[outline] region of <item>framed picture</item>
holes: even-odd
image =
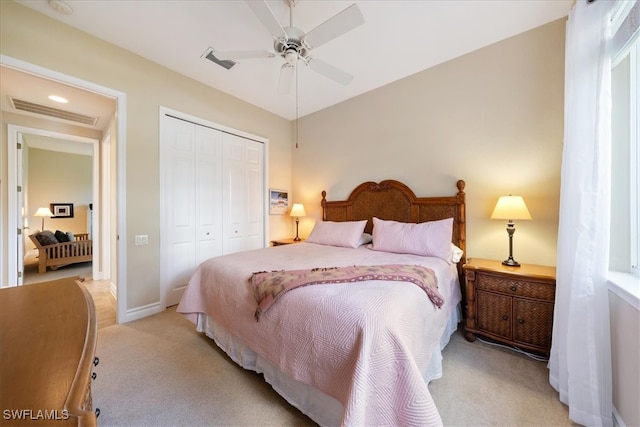
[[[269,189],[269,214],[287,214],[289,206],[288,190]]]
[[[51,203],[50,206],[51,211],[54,215],[53,218],[74,218],[74,209],[72,203]]]

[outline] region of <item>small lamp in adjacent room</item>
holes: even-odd
[[[298,234],[299,218],[302,217],[306,216],[306,213],[303,204],[299,203],[294,203],[290,212],[290,216],[296,218],[296,236],[293,241],[299,241],[301,240]]]
[[[38,208],[38,209],[34,215],[36,217],[42,217],[42,220],[41,231],[44,231],[44,221],[45,217],[52,217],[54,216],[50,209],[45,207],[40,207],[42,208]]]
[[[531,220],[532,218],[526,205],[522,197],[509,195],[500,197],[491,216],[491,219],[508,219],[507,230],[509,237],[509,258],[501,263],[505,265],[516,267],[521,265],[513,259],[513,235],[515,231],[515,225],[512,220]]]

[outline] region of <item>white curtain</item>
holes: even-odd
[[[612,391],[608,293],[606,283],[609,255],[611,108],[611,62],[608,47],[610,39],[610,7],[615,2],[600,0],[590,3],[585,0],[578,0],[569,16],[566,35],[565,86],[565,132],[562,162],[557,264],[557,283],[552,345],[549,363],[550,383],[559,393],[560,400],[569,406],[569,416],[572,421],[587,426],[612,426]]]

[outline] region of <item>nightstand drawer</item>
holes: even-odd
[[[551,284],[519,279],[514,279],[483,273],[477,274],[476,283],[477,288],[493,292],[521,297],[533,298],[539,300],[554,301],[555,295],[555,286]]]
[[[478,291],[476,296],[477,300],[477,311],[483,314],[477,318],[476,325],[477,329],[509,339],[512,337],[512,298],[510,297],[482,291]]]
[[[551,348],[551,343],[554,303],[549,303],[524,300],[514,299],[514,308],[515,318],[513,339],[517,342],[526,343],[544,348]]]

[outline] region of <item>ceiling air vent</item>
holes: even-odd
[[[33,103],[27,101],[11,98],[11,103],[16,110],[37,114],[60,119],[91,126],[95,126],[99,118],[80,114]]]
[[[224,68],[228,70],[232,68],[237,63],[231,60],[223,60],[219,59],[214,55],[214,51],[212,48],[208,48],[204,55],[203,56],[207,59]]]

